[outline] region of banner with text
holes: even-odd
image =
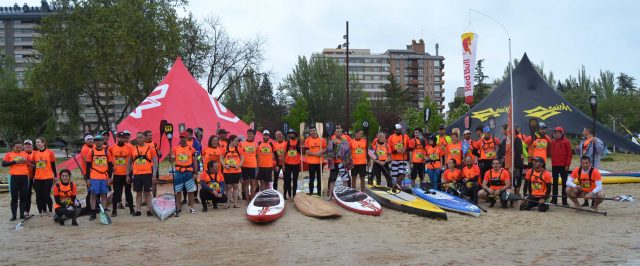
[[[469,105],[473,104],[474,78],[475,67],[476,61],[476,53],[477,41],[478,35],[474,33],[468,32],[463,34],[462,34],[463,62],[464,84],[464,91],[465,103]]]

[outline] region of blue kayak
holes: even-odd
[[[432,189],[426,191],[419,187],[415,187],[411,189],[415,196],[430,202],[435,205],[441,208],[446,210],[460,213],[470,215],[475,217],[479,217],[481,211],[479,207],[463,199],[453,195],[440,191]]]

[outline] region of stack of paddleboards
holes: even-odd
[[[261,192],[256,195],[251,201],[247,207],[246,216],[248,220],[259,223],[270,222],[275,220],[283,216],[285,208],[285,202],[282,194],[277,191],[272,189],[268,189]]]
[[[352,188],[338,185],[342,181],[336,182],[336,186],[333,191],[333,195],[337,204],[348,210],[361,214],[377,216],[381,214],[382,209],[380,204],[373,198],[364,193]]]
[[[476,217],[480,217],[480,208],[472,203],[469,202],[463,199],[447,193],[433,189],[429,189],[426,191],[423,189],[415,186],[412,190],[413,194],[420,198],[430,202],[441,208],[445,210],[456,212],[469,215]]]
[[[404,212],[437,219],[447,219],[447,215],[445,211],[429,202],[420,198],[397,189],[395,189],[383,186],[374,186],[368,185],[366,191],[367,194],[384,206]]]
[[[152,199],[152,207],[155,213],[158,217],[162,222],[176,212],[176,207],[175,196],[172,194],[163,194],[156,197]]]

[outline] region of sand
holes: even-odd
[[[491,208],[479,218],[448,212],[448,221],[433,220],[384,208],[381,216],[375,217],[361,215],[339,208],[343,216],[336,219],[318,219],[305,216],[298,212],[292,203],[287,203],[285,216],[273,223],[261,225],[251,223],[244,217],[245,209],[218,209],[203,213],[197,204],[197,214],[187,214],[161,222],[157,217],[131,217],[126,210],[121,210],[111,226],[88,221],[88,217],[79,217],[79,227],[57,225],[50,217],[34,217],[26,223],[23,230],[14,230],[16,222],[9,222],[9,194],[0,194],[0,226],[6,229],[0,231],[0,264],[80,265],[95,264],[131,265],[135,264],[184,265],[188,264],[203,265],[217,264],[248,265],[268,264],[285,265],[437,265],[478,264],[553,265],[640,264],[640,211],[638,202],[606,202],[600,209],[608,212],[608,216],[552,207],[550,212],[540,213],[536,211],[522,212],[514,208]],[[640,184],[606,185],[607,195],[636,194],[640,189]],[[161,186],[166,191],[170,186]]]

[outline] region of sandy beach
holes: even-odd
[[[640,212],[638,202],[605,202],[600,211],[608,211],[608,216],[581,212],[552,206],[550,213],[540,213],[536,211],[522,212],[515,208],[492,208],[478,218],[448,212],[449,219],[445,221],[433,220],[384,208],[381,217],[359,215],[340,208],[343,214],[342,218],[322,220],[308,217],[298,212],[292,203],[287,203],[285,216],[271,224],[259,225],[250,222],[244,217],[245,209],[218,209],[203,213],[198,205],[196,214],[187,214],[161,222],[157,217],[132,217],[123,209],[110,226],[88,221],[88,217],[79,217],[80,227],[73,227],[68,223],[63,227],[53,222],[51,217],[34,217],[26,223],[22,231],[14,230],[16,222],[9,222],[9,193],[0,194],[0,226],[4,227],[0,234],[3,249],[0,253],[0,264],[7,265],[80,265],[109,263],[115,265],[151,264],[162,265],[251,265],[264,264],[287,265],[456,265],[460,264],[499,265],[593,265],[607,263],[636,265],[640,263]],[[607,195],[633,194],[640,190],[640,184],[605,185]],[[169,191],[170,185],[164,185],[161,189]]]

